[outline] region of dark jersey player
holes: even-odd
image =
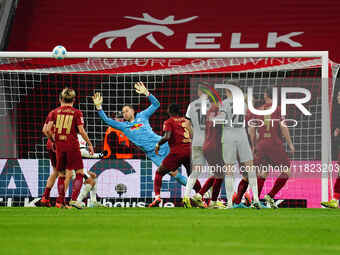
[[[272,189],[264,198],[272,208],[278,208],[273,199],[275,195],[279,192],[286,183],[289,177],[290,169],[290,161],[287,152],[285,151],[282,139],[282,135],[284,136],[291,152],[294,153],[295,149],[290,136],[288,128],[286,125],[282,124],[283,117],[281,115],[280,107],[278,107],[271,115],[256,115],[250,114],[249,119],[257,119],[262,121],[263,125],[256,128],[257,125],[250,125],[248,129],[253,151],[255,150],[254,165],[259,166],[263,170],[265,166],[268,169],[276,167],[282,170],[280,174],[276,180]],[[271,90],[267,89],[264,93],[264,99],[265,103],[261,106],[257,108],[260,110],[265,110],[271,108],[272,104],[272,95]],[[261,171],[258,175],[258,195],[260,196],[264,183],[269,171]],[[258,137],[256,140],[256,129],[258,133]]]
[[[159,141],[155,147],[155,151],[157,155],[161,145],[168,142],[170,148],[170,152],[165,158],[162,162],[159,168],[157,169],[154,181],[154,186],[155,198],[153,202],[148,207],[154,207],[159,205],[162,201],[160,197],[160,191],[162,183],[162,179],[164,175],[179,168],[183,164],[185,167],[189,177],[191,170],[191,142],[192,132],[190,128],[190,124],[188,120],[184,117],[180,116],[179,110],[179,106],[176,104],[170,104],[168,107],[168,113],[170,118],[164,122],[163,127],[164,136]],[[194,186],[195,191],[197,192],[200,190],[201,186],[198,180],[197,180]]]
[[[72,170],[76,170],[76,176],[72,186],[72,196],[69,204],[81,210],[81,205],[76,201],[80,191],[83,181],[83,177],[84,173],[83,168],[83,163],[79,143],[77,136],[78,131],[87,143],[91,155],[94,153],[93,147],[84,128],[83,113],[79,110],[74,108],[73,106],[76,94],[74,90],[69,88],[64,88],[60,95],[61,101],[61,106],[51,111],[51,116],[47,126],[47,133],[49,138],[55,141],[56,149],[56,160],[57,162],[56,167],[57,171],[66,170],[66,174],[64,186],[65,194],[68,189],[69,184],[72,177]],[[55,127],[54,136],[52,130],[53,125]]]

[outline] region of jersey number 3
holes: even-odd
[[[184,129],[184,134],[183,132],[184,139],[181,141],[184,143],[189,143],[191,142],[190,133],[187,125],[189,125],[185,122],[181,122],[183,123],[181,124]]]

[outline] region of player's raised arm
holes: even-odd
[[[150,118],[151,115],[159,108],[160,104],[156,97],[155,97],[151,94],[149,92],[143,83],[144,82],[137,82],[135,85],[136,92],[139,94],[143,94],[143,95],[147,96],[151,104],[148,108],[141,112],[139,113],[141,114],[146,118]]]
[[[98,109],[98,114],[103,121],[108,125],[116,129],[121,130],[125,127],[125,124],[122,122],[117,121],[112,119],[108,117],[102,109],[102,106],[103,98],[99,92],[96,92],[92,98],[93,102],[96,107],[97,111]]]

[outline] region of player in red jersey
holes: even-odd
[[[72,170],[76,170],[76,177],[73,183],[72,194],[70,205],[79,209],[82,208],[80,203],[76,201],[80,191],[83,181],[84,172],[82,158],[79,143],[77,136],[77,130],[87,143],[91,155],[94,153],[93,147],[84,128],[83,113],[79,110],[74,108],[73,105],[75,101],[76,94],[74,90],[69,88],[64,88],[60,95],[61,106],[51,111],[51,118],[48,123],[47,128],[47,133],[49,138],[55,141],[56,149],[56,157],[57,163],[55,168],[59,171],[66,170],[65,185],[65,194],[67,190],[72,176]],[[53,125],[55,125],[54,137],[52,131]]]
[[[272,189],[264,198],[270,206],[272,208],[278,208],[273,199],[275,195],[279,192],[286,183],[289,177],[290,171],[290,161],[283,145],[282,136],[283,135],[289,147],[291,153],[296,152],[289,133],[288,127],[281,122],[285,119],[281,115],[280,107],[278,107],[271,115],[250,115],[249,120],[255,119],[260,120],[264,124],[260,127],[254,127],[259,125],[253,122],[253,125],[249,125],[248,129],[253,151],[255,155],[254,160],[254,165],[260,167],[260,170],[267,166],[268,169],[276,167],[282,170],[280,174],[276,180]],[[271,108],[272,104],[272,89],[267,89],[264,93],[264,99],[265,103],[261,106],[257,108],[260,110],[265,110]],[[261,171],[258,175],[258,195],[260,196],[265,180],[268,174],[268,171]],[[259,133],[258,139],[256,139],[256,129]]]
[[[53,167],[53,171],[50,175],[47,181],[45,189],[41,201],[40,199],[40,204],[44,206],[51,207],[50,198],[50,192],[55,182],[57,177],[58,177],[58,193],[59,195],[56,201],[56,207],[60,208],[63,207],[63,199],[65,191],[64,190],[64,185],[65,175],[64,171],[57,171],[56,166],[56,156],[55,145],[53,141],[49,138],[47,142],[47,149],[52,167]],[[48,115],[44,124],[42,132],[48,137],[47,130],[47,125],[51,118],[51,111]],[[52,131],[54,134],[54,126],[52,126]]]
[[[179,106],[176,104],[170,104],[168,107],[168,113],[170,118],[164,122],[163,126],[163,130],[165,133],[161,140],[156,144],[155,149],[157,155],[161,145],[168,142],[170,148],[170,152],[165,158],[162,162],[159,168],[157,169],[154,181],[154,186],[155,198],[153,202],[148,207],[154,207],[159,205],[162,201],[160,197],[160,191],[162,183],[162,179],[164,175],[170,172],[178,169],[181,165],[185,166],[188,176],[190,175],[191,169],[191,142],[192,132],[190,128],[190,124],[188,120],[184,117],[180,116],[179,110]],[[197,180],[194,188],[197,193],[201,187],[199,181]]]
[[[204,139],[203,150],[204,156],[208,163],[208,165],[211,169],[210,170],[214,175],[207,179],[201,190],[192,198],[198,205],[202,205],[202,197],[208,190],[211,186],[213,187],[211,199],[209,204],[209,208],[225,209],[225,205],[217,203],[217,200],[224,177],[223,169],[224,163],[223,159],[221,139],[222,135],[222,125],[214,125],[213,120],[219,113],[219,106],[213,103],[206,115],[205,140]]]

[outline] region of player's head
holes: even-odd
[[[270,99],[272,99],[273,94],[272,93],[272,88],[267,88],[269,87],[265,88],[264,93],[264,98],[265,100],[269,98]]]
[[[170,116],[180,116],[180,109],[179,105],[175,103],[171,103],[168,107],[168,110],[167,111]]]
[[[59,99],[61,103],[69,104],[73,104],[75,102],[76,92],[71,88],[66,87],[66,88],[63,89],[59,96]]]
[[[202,81],[198,82],[197,96],[200,97],[203,95],[206,95],[206,90],[209,85],[208,83],[204,81]]]
[[[135,112],[132,106],[130,105],[124,105],[122,109],[122,112],[124,120],[128,121],[132,121],[134,120],[134,116]]]
[[[263,98],[266,104],[267,103],[271,103],[273,98],[273,89],[276,87],[269,87],[265,88],[263,96]],[[277,95],[279,99],[280,97],[280,92],[279,94],[280,90],[278,88],[277,90]]]
[[[224,84],[232,85],[239,88],[240,86],[240,82],[237,80],[224,80]],[[225,91],[227,98],[232,98],[232,93],[230,89],[226,88]]]

